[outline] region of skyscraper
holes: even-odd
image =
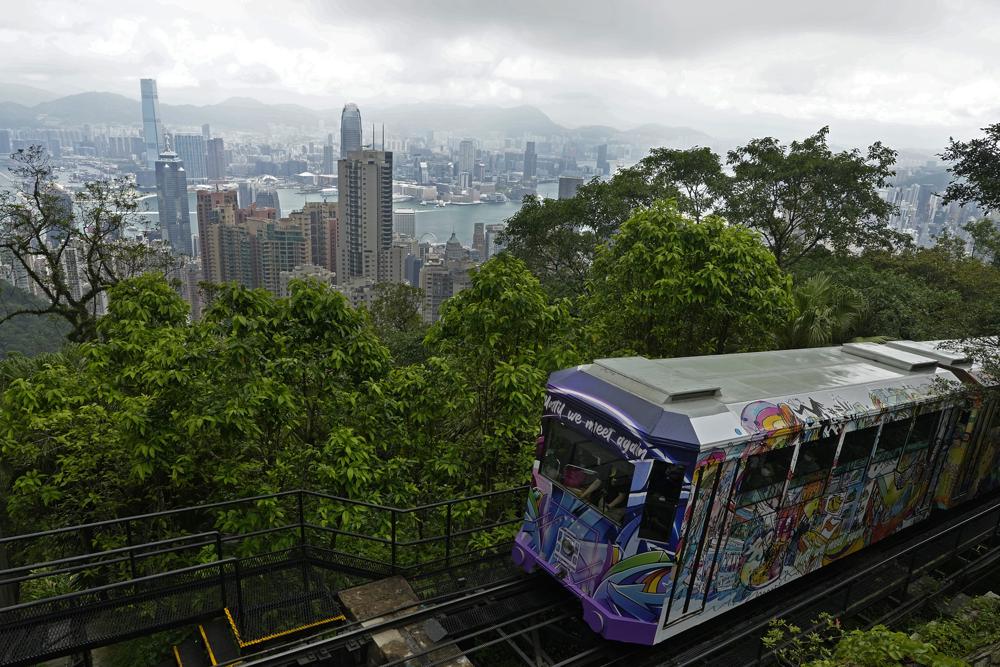
[[[202,134],[186,134],[176,133],[173,137],[173,148],[183,163],[188,180],[202,180],[207,177],[206,158],[206,148],[204,139]]]
[[[579,177],[560,176],[558,190],[558,199],[569,199],[575,197],[578,189],[584,183],[584,179]]]
[[[187,180],[183,163],[173,151],[167,150],[161,153],[155,164],[155,171],[157,187],[157,203],[159,214],[159,224],[165,240],[169,242],[175,253],[192,256],[192,240],[187,191]]]
[[[207,143],[207,154],[206,158],[207,178],[214,180],[220,180],[225,178],[228,165],[226,162],[224,140],[220,137],[209,139]]]
[[[394,211],[393,216],[393,221],[394,233],[403,236],[411,238],[416,238],[415,227],[415,217],[416,213],[414,209],[399,209]]]
[[[602,144],[597,147],[597,157],[596,170],[602,175],[608,175],[610,171],[610,168],[608,160],[608,148],[607,144]]]
[[[465,139],[460,142],[459,149],[459,173],[470,173],[470,179],[473,172],[475,163],[475,149],[474,142],[470,139]]]
[[[478,222],[474,224],[474,231],[472,245],[472,249],[478,252],[480,260],[484,262],[487,258],[486,253],[486,246],[485,227],[484,223]]]
[[[392,192],[392,152],[359,149],[338,162],[339,197],[338,201],[337,284],[345,284],[356,278],[384,281],[387,277],[387,253],[391,247],[393,227]]]
[[[155,79],[141,79],[140,82],[144,145],[145,151],[147,168],[154,169],[160,153],[165,147],[162,123],[159,109],[157,87]]]
[[[537,156],[535,150],[535,141],[527,141],[524,155],[523,174],[524,180],[533,179],[536,177],[537,169]]]
[[[211,139],[211,135],[210,124],[206,123],[201,126],[202,137],[206,143]]]
[[[328,135],[326,144],[323,147],[323,154],[322,175],[330,175],[334,173],[334,155],[332,141],[333,143],[333,136],[332,133]]]
[[[350,153],[362,150],[362,133],[361,116],[360,111],[356,104],[352,103],[347,103],[343,108],[341,120],[341,134],[340,155],[341,159],[349,159]]]

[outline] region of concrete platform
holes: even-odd
[[[346,611],[364,627],[369,627],[416,610],[421,602],[403,576],[395,576],[341,591],[338,595]],[[371,667],[408,658],[432,649],[436,643],[428,631],[427,622],[419,622],[406,626],[386,630],[373,634],[374,650],[369,651],[368,664]],[[446,646],[430,655],[434,662],[447,660],[439,663],[445,667],[472,667],[472,663],[454,646]],[[422,664],[414,659],[413,665]]]

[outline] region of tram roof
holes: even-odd
[[[650,440],[704,448],[792,427],[807,427],[882,413],[887,407],[907,405],[932,399],[940,392],[935,378],[959,380],[946,366],[968,367],[965,357],[940,349],[937,341],[921,343],[903,341],[897,346],[855,342],[841,346],[665,359],[637,357],[604,359],[553,375],[549,385],[554,389],[567,388],[573,393],[598,398],[598,402],[615,406],[615,410],[642,430]]]

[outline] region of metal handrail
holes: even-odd
[[[436,502],[409,508],[401,508],[360,501],[306,489],[299,489],[184,507],[93,522],[0,538],[0,546],[28,540],[85,530],[134,522],[192,512],[200,512],[254,502],[292,496],[299,494],[341,502],[355,506],[384,511],[396,514],[408,514],[429,509],[473,501],[500,495],[527,491],[531,485],[521,486]]]

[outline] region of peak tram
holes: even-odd
[[[544,571],[581,599],[588,626],[608,639],[644,644],[659,642],[926,518],[933,508],[947,508],[990,491],[1000,484],[1000,406],[955,392],[959,384],[983,385],[987,379],[960,354],[944,350],[935,342],[898,341],[884,345],[860,343],[835,347],[657,360],[634,358],[608,359],[554,373],[549,379],[531,491],[524,522],[513,547],[513,560],[527,571]]]

